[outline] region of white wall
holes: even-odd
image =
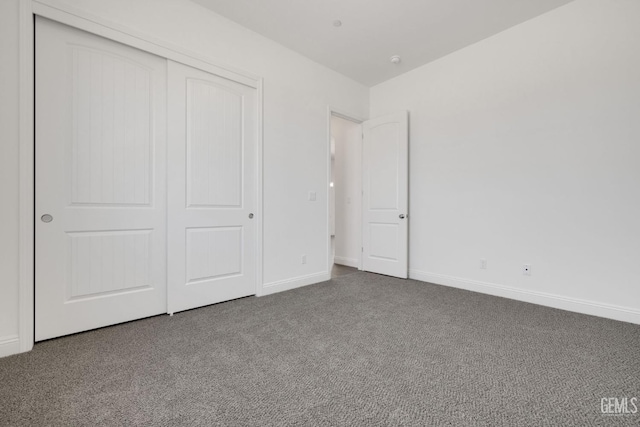
[[[90,19],[105,20],[153,38],[165,41],[221,63],[264,77],[264,284],[270,286],[266,292],[272,292],[328,278],[327,217],[328,178],[327,173],[327,105],[361,116],[368,114],[368,88],[349,79],[187,0],[43,0],[42,2]],[[1,183],[0,229],[2,233],[0,244],[0,337],[17,334],[17,273],[18,231],[17,200],[18,195],[17,84],[17,5],[20,0],[3,0],[0,4],[2,54],[0,83],[3,91],[0,100],[2,142],[0,149]],[[316,202],[307,201],[309,190],[318,193]],[[301,264],[301,254],[307,255],[307,264]]]
[[[410,109],[410,268],[412,277],[640,323],[640,132],[640,2],[636,0],[578,0],[371,89],[371,117],[402,109]],[[532,263],[532,277],[523,276],[522,265]],[[481,271],[479,259],[487,258],[488,268]]]
[[[18,46],[16,42],[18,35],[18,1],[0,1],[0,202],[0,357],[18,351],[18,253],[17,249],[19,210],[19,194],[17,165],[19,152],[18,138],[19,134],[18,119]]]
[[[331,121],[332,134],[335,139],[335,159],[334,164],[335,182],[335,263],[357,268],[361,251],[361,177],[362,171],[361,166],[362,150],[361,142],[362,128],[359,124],[334,116]]]

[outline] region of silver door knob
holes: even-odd
[[[251,213],[248,215],[249,219],[251,219],[255,216],[253,215],[255,214]]]
[[[399,217],[400,219],[404,219],[405,217],[405,215],[404,214],[400,214]]]
[[[53,217],[49,214],[45,214],[41,216],[41,218],[42,222],[46,223],[50,223],[53,219]]]

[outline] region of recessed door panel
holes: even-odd
[[[399,242],[401,238],[400,234],[401,230],[398,224],[378,223],[369,223],[369,257],[375,259],[393,261],[398,261],[398,256]]]
[[[206,81],[191,78],[186,80],[187,88],[186,132],[187,146],[187,207],[240,207],[242,201],[243,159],[243,95],[229,88]]]
[[[69,290],[66,302],[91,297],[109,295],[134,289],[153,288],[152,271],[152,236],[153,230],[136,230],[134,231],[119,231],[97,232],[88,231],[67,233],[69,244]]]
[[[186,283],[190,284],[224,278],[234,275],[242,274],[243,231],[242,227],[205,227],[205,228],[186,229]]]
[[[399,137],[400,127],[399,123],[390,122],[371,127],[369,133],[370,137],[368,154],[369,170],[376,172],[368,175],[369,201],[368,207],[372,210],[398,210],[398,188],[400,176],[399,151]]]
[[[72,125],[71,200],[74,205],[90,204],[107,205],[148,205],[151,200],[151,171],[153,166],[151,109],[152,101],[152,70],[130,58],[118,55],[111,49],[102,49],[70,44],[68,49],[71,60]]]

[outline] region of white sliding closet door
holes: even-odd
[[[168,108],[169,126],[169,261],[168,275],[169,285],[169,312],[174,312],[255,294],[256,268],[256,221],[255,214],[257,183],[257,98],[255,89],[169,60]]]
[[[36,341],[159,314],[166,311],[166,60],[118,43],[38,17],[36,26]]]

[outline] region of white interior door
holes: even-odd
[[[176,312],[254,294],[256,287],[256,221],[254,215],[256,206],[257,140],[257,98],[255,89],[187,66],[169,61],[169,186],[169,312]]]
[[[363,270],[403,278],[407,278],[408,262],[408,114],[406,111],[366,121],[363,125]]]
[[[36,24],[36,296],[36,340],[42,340],[166,312],[166,202],[165,198],[166,138],[166,60],[94,35],[38,17]]]

